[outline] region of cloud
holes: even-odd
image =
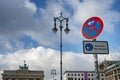
[[[57,76],[58,76],[57,78],[59,78],[59,74],[60,64],[59,59],[60,61],[59,55],[59,51],[54,50],[49,48],[45,48],[41,46],[40,47],[34,48],[27,50],[20,50],[13,53],[5,54],[7,55],[1,54],[0,53],[0,58],[1,64],[0,62],[1,71],[7,69],[18,69],[18,66],[21,64],[23,64],[23,62],[25,59],[29,66],[29,69],[34,70],[44,70],[45,72],[45,79],[48,80],[50,78],[52,78],[50,73],[51,69],[55,68],[57,72]],[[89,56],[84,55],[71,52],[63,52],[63,73],[66,70],[84,70],[88,69],[88,70],[92,68],[93,67],[90,61],[92,61],[92,58]],[[88,62],[85,58],[85,56],[88,57],[89,61]],[[83,65],[80,64],[82,63],[85,62],[85,64]],[[87,66],[88,65],[90,66]]]
[[[113,0],[106,1],[102,0],[96,0],[98,1],[92,0],[85,0],[82,2],[77,1],[79,0],[75,0],[73,1],[71,0],[67,2],[71,7],[72,5],[72,8],[74,12],[73,19],[74,23],[79,24],[77,23],[82,24],[87,20],[87,19],[93,16],[98,16],[102,18],[104,22],[105,26],[104,24],[104,31],[107,32],[113,32],[115,27],[114,28],[115,23],[120,22],[119,17],[120,17],[120,13],[119,12],[114,10],[113,8],[112,10],[112,5],[113,5],[115,1]],[[109,27],[109,31],[108,29]],[[112,15],[113,14],[115,15]]]
[[[0,31],[1,37],[0,35],[1,39],[3,36],[5,40],[6,41],[10,43],[9,47],[13,47],[14,48],[12,43],[10,41],[14,42],[15,43],[14,45],[19,43],[20,42],[19,40],[22,36],[27,35],[25,36],[30,36],[34,40],[42,44],[43,45],[47,45],[49,44],[50,46],[50,41],[52,44],[52,42],[48,36],[50,35],[51,29],[47,28],[48,27],[46,26],[51,27],[48,22],[50,22],[43,19],[46,17],[44,16],[39,19],[36,19],[34,16],[36,8],[35,7],[32,3],[29,2],[29,0],[22,0],[18,1],[14,0],[10,1],[5,0],[1,0],[0,3],[1,7],[0,8]],[[8,49],[7,45],[6,48]],[[22,41],[21,43],[23,44]],[[48,41],[49,39],[49,43]],[[20,44],[19,46],[21,46]],[[45,35],[47,36],[44,36]]]
[[[64,35],[66,33],[63,33],[63,42],[64,41],[68,43],[77,44],[82,40],[81,31],[81,27],[85,20],[92,16],[97,16],[101,17],[104,21],[105,25],[104,31],[109,32],[113,32],[115,28],[114,27],[115,23],[118,23],[120,20],[119,21],[120,14],[119,12],[112,9],[111,8],[114,3],[114,1],[112,0],[107,1],[99,0],[85,0],[81,1],[77,0],[68,0],[62,1],[64,0],[56,1],[52,0],[50,1],[46,1],[46,6],[43,8],[38,7],[33,4],[33,2],[29,2],[29,0],[22,0],[18,1],[14,0],[9,1],[5,0],[0,0],[0,6],[1,4],[0,11],[0,32],[1,36],[5,36],[4,40],[10,43],[12,42],[9,41],[13,41],[15,44],[20,43],[19,46],[24,46],[24,43],[19,41],[20,38],[25,35],[25,36],[29,36],[34,40],[41,44],[41,45],[53,47],[59,40],[59,38],[55,38],[59,35],[59,33],[56,35],[53,34],[51,30],[53,27],[54,26],[53,17],[57,17],[62,10],[64,12],[63,16],[68,17],[69,17],[69,27],[71,31],[70,32],[68,36]],[[11,44],[8,46],[14,48],[13,45],[14,44]],[[58,22],[57,27],[59,27],[59,23]],[[37,17],[36,15],[37,13]]]
[[[56,78],[58,78],[59,80],[60,58],[59,51],[57,51],[53,49],[49,48],[45,48],[41,46],[40,46],[36,48],[32,48],[28,50],[25,50],[25,49],[17,51],[13,53],[5,54],[0,54],[0,62],[1,60],[0,66],[0,70],[2,74],[3,70],[17,70],[20,64],[21,65],[22,65],[24,60],[26,60],[26,62],[29,66],[29,69],[32,70],[44,70],[45,76],[45,80],[52,80],[51,71],[52,68],[56,69],[57,73]],[[81,54],[82,53],[67,52],[63,52],[63,72],[67,70],[94,70],[94,59],[93,55]],[[118,59],[120,58],[115,56],[120,56],[120,54],[116,52],[112,53],[109,54],[111,55],[100,55],[98,56],[99,62],[103,61],[106,56],[107,61],[108,60],[120,60]]]
[[[33,13],[35,13],[37,9],[35,5],[36,4],[34,4],[30,2],[28,1],[30,0],[27,0],[25,3],[25,7],[33,11]]]
[[[114,0],[85,0],[80,0],[82,1],[76,0],[63,0],[53,1],[55,0],[46,1],[46,6],[43,8],[39,8],[32,3],[27,0],[0,0],[0,49],[0,53],[4,53],[6,51],[13,51],[13,53],[0,54],[0,61],[1,61],[0,65],[0,69],[1,71],[5,69],[18,69],[18,64],[22,64],[23,60],[26,60],[30,67],[30,69],[41,69],[45,71],[45,74],[49,73],[46,77],[47,80],[51,76],[50,72],[53,67],[57,70],[57,74],[59,75],[59,51],[53,50],[55,49],[47,48],[47,49],[41,46],[36,48],[29,49],[27,50],[23,49],[25,44],[21,41],[19,40],[24,36],[28,36],[35,41],[37,41],[40,45],[52,47],[58,43],[59,39],[59,31],[55,36],[51,30],[54,26],[53,17],[58,17],[60,12],[62,11],[63,12],[63,16],[68,17],[69,17],[69,24],[70,32],[67,36],[63,31],[63,39],[64,43],[75,44],[79,44],[80,41],[82,41],[81,28],[82,24],[86,21],[85,20],[92,16],[97,16],[101,17],[104,21],[105,25],[104,30],[104,32],[110,33],[114,32],[116,23],[120,22],[119,17],[120,17],[120,13],[119,12],[112,9],[114,2]],[[87,55],[79,53],[70,52],[66,51],[68,52],[63,52],[63,69],[66,70],[85,70],[94,69],[94,60],[93,55]],[[113,52],[106,56],[107,55],[103,56],[108,58],[106,59],[112,59],[110,60],[118,59],[119,57],[119,52]],[[98,57],[100,61],[104,60],[102,55]],[[59,28],[59,23],[58,21],[57,27]],[[14,51],[14,50],[19,50],[15,52]],[[80,64],[84,63],[84,65]],[[59,76],[56,77],[59,78]]]

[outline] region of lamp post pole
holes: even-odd
[[[59,21],[60,23],[60,28],[59,26],[60,30],[60,80],[62,80],[62,28],[63,30],[62,22],[65,21],[66,21],[66,28],[64,30],[66,34],[68,34],[70,30],[68,27],[68,22],[69,18],[65,18],[61,15],[63,14],[61,12],[59,17],[54,17],[54,28],[52,30],[55,34],[58,30],[56,26],[56,21]]]

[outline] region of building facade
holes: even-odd
[[[120,61],[106,61],[102,62],[99,66],[100,70],[103,70],[105,74],[105,80],[120,80]]]
[[[93,71],[66,71],[64,74],[64,80],[95,80],[95,72]],[[104,76],[105,77],[103,72],[98,73],[100,74],[100,80],[104,80]]]
[[[99,64],[99,74],[100,80],[120,80],[120,61],[111,61],[107,60],[106,62],[106,60],[102,62]],[[65,71],[64,76],[64,80],[96,80],[95,77],[95,71]]]
[[[19,66],[19,69],[17,70],[4,70],[2,74],[2,80],[44,80],[44,71],[41,71],[29,70],[27,64],[25,64],[25,61],[23,66]]]

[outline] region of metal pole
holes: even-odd
[[[60,79],[62,80],[62,25],[60,28],[60,71],[61,69],[60,73],[61,75]]]
[[[95,72],[96,80],[100,80],[98,67],[98,58],[97,54],[94,54],[95,62]]]
[[[98,63],[98,55],[96,54],[93,55],[95,59],[94,65],[95,63],[95,75],[96,77],[95,76],[96,80],[100,80],[99,74]],[[96,41],[96,39],[92,40],[95,41]]]

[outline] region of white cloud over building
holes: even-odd
[[[57,73],[57,78],[59,78],[60,61],[59,51],[57,51],[53,49],[47,48],[45,48],[41,46],[40,47],[34,48],[32,48],[28,50],[20,50],[13,53],[5,54],[0,54],[0,72],[2,73],[3,70],[15,70],[19,68],[19,65],[23,64],[23,61],[26,60],[26,62],[29,66],[29,69],[32,70],[44,70],[45,76],[45,80],[48,80],[52,78],[51,73],[51,69],[56,69]],[[92,54],[86,54],[70,52],[63,52],[63,72],[67,70],[94,70],[94,58]],[[100,55],[98,56],[99,62],[103,61],[106,57],[107,60],[120,60],[118,59],[120,58],[115,56],[120,56],[120,54],[116,52],[112,53],[108,54],[110,55]]]

